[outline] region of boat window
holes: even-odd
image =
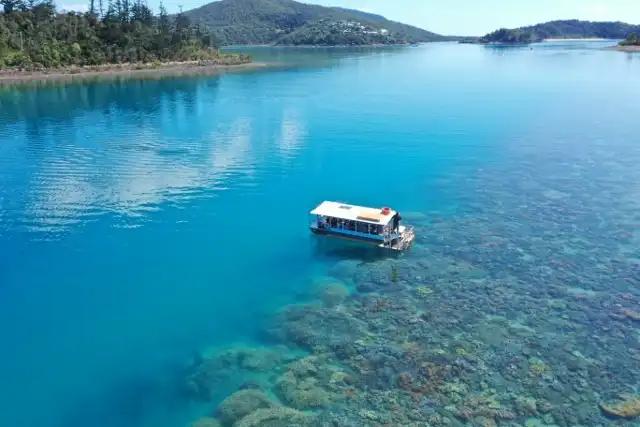
[[[339,208],[341,209],[348,210],[352,209],[352,206],[346,205],[340,205]]]

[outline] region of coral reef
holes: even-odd
[[[270,347],[251,347],[244,345],[239,345],[226,348],[214,349],[208,349],[197,355],[185,378],[183,387],[188,395],[199,400],[210,401],[213,394],[226,384],[226,388],[262,388],[265,376],[282,364],[296,359],[300,356],[282,344]],[[237,382],[237,378],[243,378],[242,382]]]
[[[275,392],[285,404],[300,410],[305,410],[321,408],[343,398],[348,387],[349,375],[339,367],[332,365],[327,356],[313,356],[306,357],[288,365],[285,373],[276,380]]]
[[[339,283],[331,283],[322,286],[319,292],[320,299],[321,299],[326,307],[333,307],[341,303],[348,297],[349,293],[348,289],[343,284]]]
[[[620,312],[626,317],[636,321],[640,321],[640,313],[637,312],[629,309],[624,309]]]
[[[370,426],[484,426],[614,426],[640,414],[640,397],[626,395],[615,401],[623,390],[634,390],[640,382],[640,343],[638,331],[640,292],[640,222],[637,215],[640,203],[627,189],[630,175],[640,181],[640,171],[634,162],[624,160],[619,147],[608,143],[557,153],[557,147],[535,150],[522,146],[509,152],[509,162],[498,162],[486,170],[450,177],[438,183],[457,205],[455,212],[419,212],[411,214],[417,237],[416,246],[398,258],[329,261],[319,286],[311,287],[315,300],[285,307],[270,317],[263,330],[267,341],[288,346],[280,351],[276,347],[227,349],[202,357],[187,377],[187,387],[194,396],[209,396],[217,384],[238,376],[244,380],[229,388],[265,392],[255,405],[232,417],[236,427],[304,425],[353,427]],[[625,154],[640,159],[640,147],[625,146]]]
[[[281,406],[269,409],[260,409],[248,415],[234,425],[234,427],[304,427],[310,425],[310,417],[302,412],[289,408]]]
[[[276,386],[278,394],[285,403],[297,409],[309,409],[327,406],[330,402],[330,397],[328,393],[321,388],[315,385],[316,381],[313,377],[308,377],[302,380],[298,380],[293,373],[289,372],[279,378]]]
[[[270,400],[263,392],[256,390],[242,390],[233,394],[227,398],[220,404],[216,410],[216,417],[220,419],[225,426],[233,426],[235,422],[249,414],[259,409],[270,408],[274,407],[275,403]]]
[[[191,427],[221,427],[221,423],[217,419],[210,417],[205,417],[201,418],[191,425]]]
[[[274,368],[277,364],[281,362],[282,358],[278,352],[264,348],[247,348],[239,351],[238,356],[241,368],[258,371],[268,371]]]
[[[640,396],[622,395],[620,401],[610,404],[601,403],[600,406],[603,411],[608,414],[614,416],[624,418],[631,418],[640,416]]]

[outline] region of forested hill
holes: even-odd
[[[479,40],[482,43],[513,43],[520,44],[537,42],[545,39],[582,38],[591,38],[624,39],[634,32],[640,31],[640,26],[633,25],[621,22],[597,22],[574,20],[563,20],[561,21],[553,21],[536,25],[512,29],[507,29],[503,28],[486,35]]]
[[[302,3],[291,0],[220,0],[183,13],[193,22],[213,29],[218,39],[225,45],[262,44],[282,43],[285,38],[295,41],[300,40],[312,40],[312,34],[333,33],[329,38],[319,36],[318,40],[327,42],[319,44],[368,44],[366,33],[351,34],[347,37],[342,37],[338,34],[347,34],[346,28],[338,28],[335,23],[356,23],[373,31],[381,32],[389,36],[377,38],[383,42],[394,43],[410,43],[446,40],[446,37],[412,26],[388,20],[382,16],[355,10],[333,7],[327,7]],[[299,32],[296,37],[289,37],[295,32]]]
[[[231,55],[220,55],[216,48],[216,40],[210,32],[191,24],[188,18],[181,14],[171,19],[161,5],[159,15],[155,15],[143,0],[90,0],[90,11],[85,13],[71,12],[58,12],[52,0],[0,0],[0,70],[4,68],[36,69],[130,63],[151,63],[158,64],[171,61],[206,61],[228,65],[238,61],[247,62],[249,58]]]

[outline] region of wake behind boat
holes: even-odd
[[[350,205],[337,202],[325,201],[310,212],[312,219],[310,226],[311,231],[315,234],[372,244],[377,246],[394,250],[403,251],[409,248],[415,239],[414,228],[400,225],[401,217],[399,213],[387,207],[380,209]]]

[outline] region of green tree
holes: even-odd
[[[626,39],[621,42],[620,43],[621,46],[640,46],[640,39],[637,35],[636,33],[631,33]]]
[[[5,14],[9,14],[16,11],[23,10],[24,10],[26,6],[23,0],[0,0],[0,4],[3,6],[3,10]]]
[[[192,25],[189,19],[183,14],[170,18],[162,4],[159,16],[155,16],[144,0],[108,0],[106,11],[102,11],[103,3],[99,2],[99,13],[93,0],[87,13],[70,12],[58,13],[52,0],[0,0],[4,10],[0,14],[0,68],[17,67],[32,69],[54,67],[97,65],[109,63],[215,59],[219,58],[216,49],[220,44],[216,37],[203,28]],[[229,60],[240,60],[240,58],[228,56]]]

